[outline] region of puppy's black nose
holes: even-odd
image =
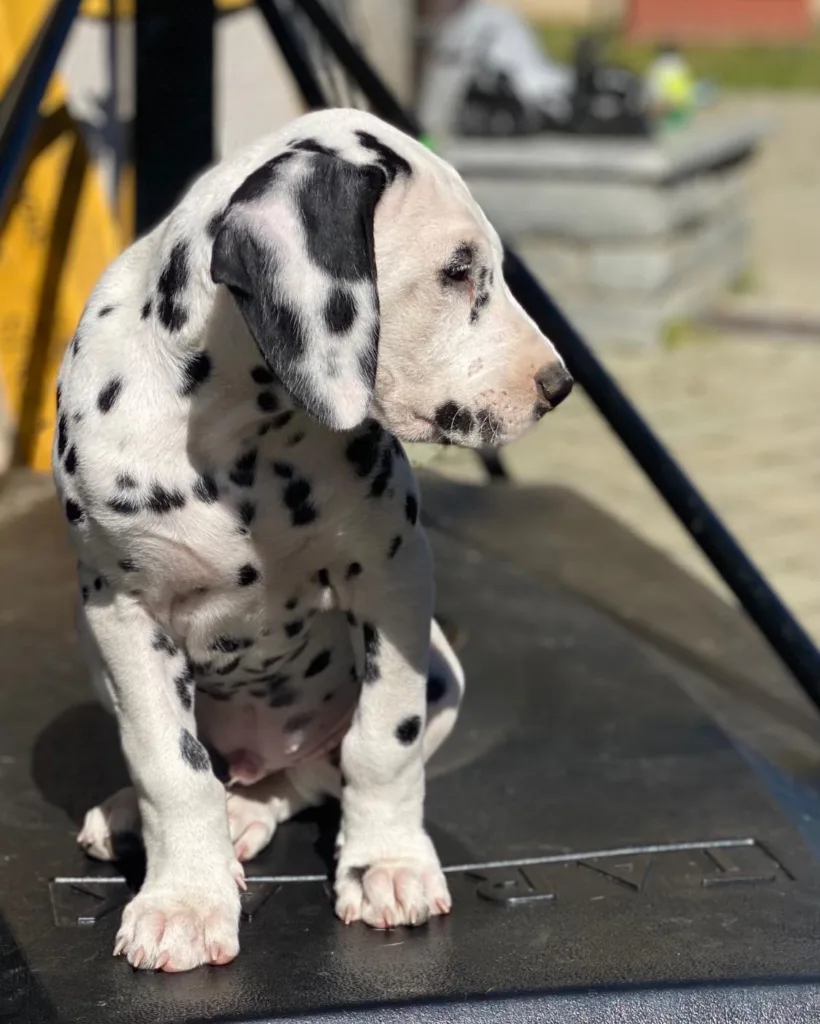
[[[573,379],[565,367],[558,365],[551,365],[541,369],[535,376],[536,387],[541,397],[550,409],[556,408],[571,392],[573,385]]]

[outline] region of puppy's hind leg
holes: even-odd
[[[427,693],[427,713],[425,730],[423,738],[423,756],[426,763],[450,734],[456,722],[465,690],[465,674],[460,662],[438,623],[434,618],[431,624],[430,666],[428,670]]]
[[[89,810],[85,816],[83,826],[77,837],[77,842],[87,855],[101,861],[115,861],[122,855],[124,844],[141,838],[141,822],[136,793],[133,787],[125,787],[114,794],[101,804]]]

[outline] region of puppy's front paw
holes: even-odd
[[[255,799],[250,795],[234,790],[228,795],[227,808],[230,834],[236,857],[241,862],[251,860],[267,846],[271,840],[277,825],[275,810],[270,801]]]
[[[114,949],[114,956],[124,954],[134,968],[175,972],[186,971],[207,963],[217,965],[228,964],[239,952],[238,929],[240,906],[237,884],[231,878],[211,889],[200,882],[198,886],[148,883],[125,909]]]
[[[134,838],[140,835],[141,824],[135,790],[130,786],[120,790],[101,804],[86,813],[83,826],[77,837],[77,841],[87,855],[102,861],[112,861],[117,859],[117,842],[128,837]]]
[[[425,923],[430,917],[449,913],[452,905],[447,883],[431,841],[424,833],[417,841],[401,848],[394,856],[384,856],[383,852],[368,862],[360,849],[356,855],[348,842],[342,845],[335,883],[337,916],[346,924],[361,920],[373,927],[383,929],[405,925],[414,926]]]

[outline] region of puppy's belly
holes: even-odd
[[[348,728],[360,692],[347,623],[339,612],[312,615],[298,636],[287,640],[275,628],[234,650],[214,652],[211,647],[209,662],[202,664],[193,651],[194,671],[197,685],[196,714],[199,736],[223,758],[230,781],[249,785],[275,772],[321,757],[339,744]],[[233,648],[238,641],[222,636],[216,646]]]

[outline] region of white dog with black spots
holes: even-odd
[[[236,957],[243,865],[269,842],[278,824],[330,795],[342,801],[335,880],[336,912],[345,923],[362,920],[377,928],[418,924],[451,908],[446,880],[423,824],[425,762],[452,730],[464,689],[463,670],[433,617],[433,572],[414,477],[400,441],[429,441],[478,447],[512,440],[567,395],[573,383],[559,356],[510,294],[503,278],[501,242],[454,169],[421,145],[366,112],[334,110],[309,114],[203,174],[164,221],[117,258],[95,288],[60,370],[53,468],[79,562],[79,627],[97,689],[115,714],[132,785],[88,813],[78,842],[94,857],[112,860],[117,834],[141,831],[148,859],[144,886],[125,909],[114,949],[136,967],[177,971]]]

